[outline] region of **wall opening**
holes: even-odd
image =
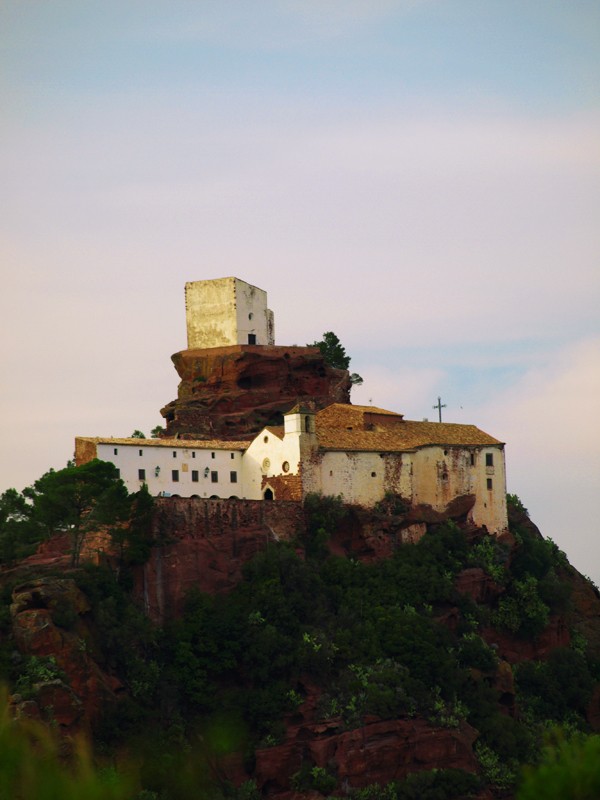
[[[273,489],[267,488],[264,493],[263,496],[264,500],[271,501],[274,499],[274,494],[272,490]]]

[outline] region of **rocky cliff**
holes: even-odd
[[[198,350],[184,350],[173,355],[172,359],[181,380],[177,399],[166,405],[160,412],[166,421],[166,436],[189,435],[195,438],[236,438],[257,433],[266,425],[282,424],[284,414],[298,402],[310,399],[318,410],[332,403],[349,403],[351,386],[348,371],[328,367],[317,347],[244,346],[237,345],[226,347]]]
[[[600,659],[600,600],[597,590],[563,561],[524,514],[512,514],[513,535],[502,545],[465,522],[468,499],[448,509],[445,521],[431,518],[430,510],[391,503],[371,512],[345,507],[334,520],[327,508],[315,523],[298,504],[168,498],[156,503],[152,533],[157,543],[148,562],[137,570],[133,596],[157,624],[187,616],[192,639],[171,639],[163,657],[150,648],[155,668],[165,670],[154,704],[170,707],[177,692],[171,660],[180,664],[189,683],[199,682],[201,704],[211,685],[222,703],[237,680],[242,693],[268,703],[273,682],[286,682],[295,704],[253,748],[251,759],[241,751],[222,759],[214,774],[237,785],[253,779],[263,796],[281,800],[322,795],[298,790],[299,774],[330,777],[339,793],[432,770],[457,770],[484,777],[479,797],[510,797],[512,792],[489,776],[479,743],[518,749],[529,735],[522,719],[544,701],[543,679],[554,693],[548,704],[570,703],[583,724],[600,731],[600,685],[591,679],[585,663]],[[18,583],[13,589],[10,635],[16,659],[53,658],[61,674],[29,686],[30,696],[13,695],[16,713],[54,719],[65,732],[88,731],[104,708],[117,707],[148,679],[138,661],[136,679],[120,674],[117,659],[108,672],[99,660],[89,600],[69,577],[49,577]],[[184,613],[185,593],[192,587],[218,599],[244,585],[243,569],[259,552],[277,551],[283,541],[290,543],[278,562],[285,578],[255,574],[231,609],[242,608],[232,631],[218,632],[211,605],[199,604],[195,617]],[[309,620],[332,614],[337,603],[347,603],[381,573],[377,566],[395,562],[404,550],[412,558],[400,581],[428,581],[439,589],[417,587],[414,596],[390,574],[379,610],[358,604],[364,624],[347,612],[340,630],[330,629],[331,642]],[[463,703],[471,703],[474,712],[455,704],[440,684],[429,701],[422,697],[408,666],[429,635],[446,644],[430,651],[435,660],[458,658],[453,679],[461,675]],[[518,628],[517,621],[533,624],[527,608],[514,608],[518,592],[533,585],[534,573],[539,590],[528,601],[533,608],[548,589],[566,592],[571,597],[558,607],[549,596],[533,634]],[[389,655],[364,667],[352,662],[364,651],[360,636],[374,636],[373,647],[390,636]],[[338,564],[339,576],[325,595],[316,595],[328,552],[353,565],[352,573]],[[277,663],[287,658],[283,643],[298,648],[298,663],[292,659],[290,675]],[[285,626],[295,629],[297,614],[305,644],[294,645]],[[311,543],[311,525],[318,538],[328,529],[320,557]],[[418,621],[416,638],[406,651],[403,638]],[[44,557],[30,559],[28,569],[43,569]],[[565,701],[569,679],[575,667],[573,697]],[[46,566],[55,569],[58,545]],[[354,629],[351,639],[344,638],[344,625]],[[443,540],[438,532],[453,517]],[[384,621],[374,634],[369,626],[377,625],[380,613]],[[443,552],[451,541],[457,549],[454,553]],[[254,678],[255,659],[264,660]],[[213,670],[215,684],[204,683]],[[311,604],[323,609],[314,617]]]

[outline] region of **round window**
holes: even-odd
[[[289,470],[290,469],[289,462],[285,461],[284,461],[282,465],[282,468],[283,472],[287,473]]]
[[[270,466],[270,460],[267,458],[265,458],[262,463],[262,469],[265,473],[266,472],[269,470]]]

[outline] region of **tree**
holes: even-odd
[[[31,507],[23,496],[12,487],[0,495],[0,563],[10,563],[17,557],[18,543],[29,543],[32,539],[32,534],[35,535],[35,529],[31,521]]]
[[[137,429],[132,432],[130,439],[131,438],[144,439],[146,438],[145,434],[141,431]]]
[[[348,370],[351,359],[346,353],[345,349],[335,333],[330,331],[324,333],[322,341],[316,341],[308,345],[318,347],[324,357],[327,364],[332,367],[344,370]],[[363,383],[362,377],[356,373],[350,373],[350,380],[353,385],[359,385]]]
[[[161,435],[165,432],[165,428],[163,426],[157,425],[151,431],[151,438],[160,438]]]
[[[126,510],[127,491],[119,476],[117,468],[111,463],[95,459],[79,467],[67,467],[58,471],[50,470],[22,493],[32,501],[32,519],[45,533],[48,537],[57,532],[68,532],[71,538],[72,565],[78,565],[81,549],[86,533],[101,526],[114,524],[122,518]]]

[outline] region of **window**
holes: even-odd
[[[215,459],[216,455],[215,456],[215,452],[211,452],[211,458],[214,459]]]
[[[120,478],[120,469],[117,468],[116,471],[116,477],[119,478]]]
[[[285,473],[289,472],[290,466],[288,461],[284,461],[282,464],[282,471]]]
[[[114,455],[118,455],[118,448],[114,448],[113,453]]]
[[[146,473],[145,469],[138,469],[138,478],[140,481],[144,481],[146,477]]]
[[[176,458],[177,456],[177,451],[173,451],[172,454],[173,458]]]
[[[371,477],[376,477],[376,472],[371,472]]]
[[[488,490],[492,490],[493,486],[493,483],[492,478],[487,478],[487,488]]]
[[[268,435],[267,437],[266,435],[263,439],[264,444],[265,443],[268,443],[269,439]]]
[[[254,334],[248,334],[248,344],[251,345],[256,345],[256,335]]]
[[[233,483],[237,483],[237,471],[231,471],[230,474],[230,482]]]
[[[199,480],[199,471],[197,470],[192,470],[191,473],[191,478],[192,482],[198,482]]]
[[[248,319],[251,320],[253,319],[253,314],[251,311],[248,315]]]
[[[475,455],[476,454],[472,453],[470,455],[470,465],[473,466],[475,465]]]
[[[218,471],[211,471],[211,482],[213,483],[217,483],[218,481]]]
[[[179,470],[172,470],[172,481],[174,482],[178,482],[179,480]]]
[[[138,452],[139,456],[143,456],[143,451],[141,448]]]
[[[307,414],[304,419],[305,428],[305,432],[310,432],[310,418]]]
[[[194,451],[192,451],[192,458],[196,458],[196,452]]]
[[[230,454],[230,458],[233,459],[234,459],[235,455],[233,452]]]
[[[486,453],[486,467],[492,467],[493,465],[493,453]]]

